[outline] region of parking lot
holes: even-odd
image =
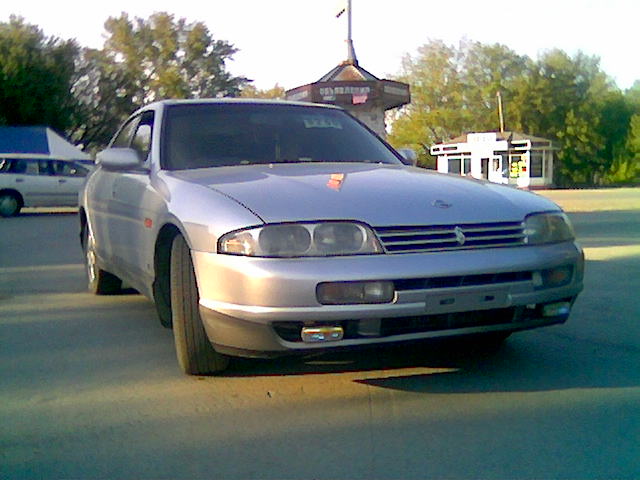
[[[567,208],[587,257],[586,285],[567,324],[513,335],[500,350],[491,353],[460,342],[434,342],[271,361],[239,361],[221,377],[189,377],[182,374],[176,362],[171,331],[159,326],[152,303],[138,294],[96,297],[87,294],[75,213],[28,210],[19,217],[0,220],[0,478],[518,478],[640,478],[640,189],[540,192]]]

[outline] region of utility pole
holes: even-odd
[[[498,112],[499,114],[500,133],[504,133],[505,130],[504,123],[503,109],[501,92],[497,91]]]

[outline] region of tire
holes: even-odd
[[[166,328],[171,329],[173,328],[172,323],[172,317],[170,293],[163,288],[160,283],[156,281],[153,286],[153,294],[154,302],[158,318],[161,325]]]
[[[185,240],[181,235],[177,235],[174,239],[172,246],[170,276],[171,303],[174,337],[178,362],[185,373],[192,375],[208,375],[220,372],[226,369],[229,364],[229,358],[215,351],[208,339],[199,312],[199,295],[190,250]]]
[[[85,224],[82,231],[82,244],[84,252],[86,270],[88,282],[88,290],[92,293],[98,295],[111,295],[119,293],[122,287],[122,283],[121,279],[114,275],[99,268],[96,261],[96,256],[94,246],[95,242],[88,232],[88,228]]]
[[[4,193],[0,195],[0,216],[5,217],[9,217],[17,215],[20,211],[22,207],[22,204],[19,197],[15,194],[11,193]]]
[[[173,237],[162,236],[157,242],[155,256],[154,254],[155,278],[152,287],[153,298],[156,309],[157,315],[161,325],[166,328],[171,329],[172,323],[170,277],[170,267],[171,249],[173,241]]]

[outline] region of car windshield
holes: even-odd
[[[220,104],[207,104],[174,105],[168,108],[161,157],[162,168],[174,170],[258,164],[309,162],[342,162],[401,163],[390,149],[358,122],[341,110],[308,106],[261,104]]]

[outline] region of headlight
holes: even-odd
[[[329,256],[382,253],[383,251],[375,235],[370,228],[362,224],[350,222],[321,222],[317,223],[299,223],[277,224],[232,232],[221,237],[218,243],[218,253],[240,255],[262,257],[276,257]]]
[[[575,236],[573,228],[567,216],[562,212],[553,213],[537,214],[528,216],[525,220],[525,231],[526,244],[533,245],[556,243],[573,240]]]

